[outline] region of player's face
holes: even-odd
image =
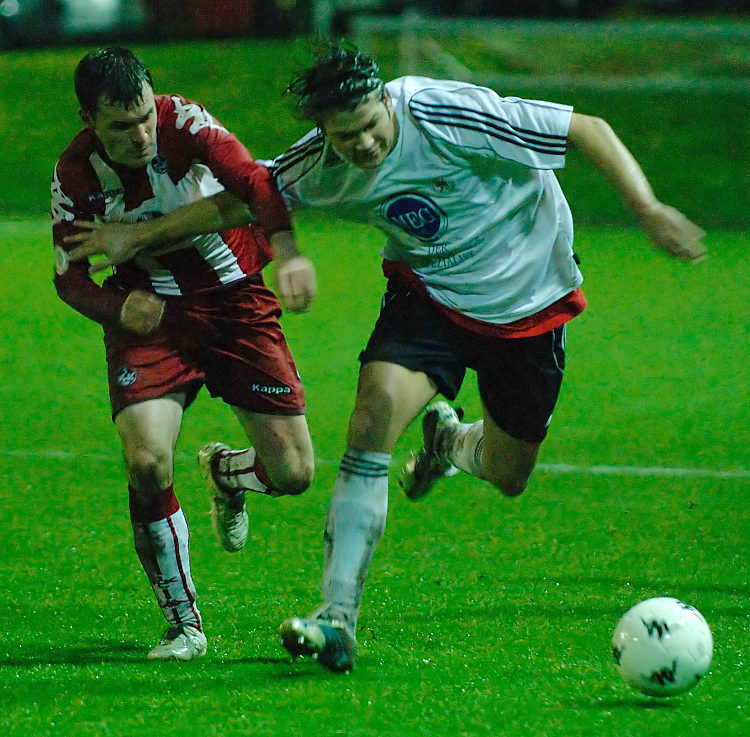
[[[365,169],[373,169],[380,166],[395,146],[398,138],[398,125],[389,97],[386,92],[383,100],[378,93],[361,102],[353,111],[338,111],[330,113],[321,121],[322,127],[333,148],[338,155],[356,166]]]
[[[107,155],[113,162],[131,168],[136,169],[146,166],[156,154],[156,133],[157,119],[154,95],[149,85],[144,84],[141,99],[129,108],[119,103],[110,103],[102,98],[98,103],[96,115],[92,117],[82,110],[81,116],[87,127],[94,131],[104,148]]]

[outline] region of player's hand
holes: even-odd
[[[680,212],[671,206],[659,202],[639,214],[639,219],[642,227],[654,245],[679,259],[694,261],[703,260],[706,256],[706,248],[702,241],[705,231],[691,221]]]
[[[140,290],[133,290],[128,295],[120,311],[120,323],[122,327],[129,331],[142,335],[149,335],[159,328],[166,305],[165,301],[154,294]]]
[[[301,312],[309,310],[312,302],[317,295],[317,285],[314,267],[311,261],[304,256],[297,255],[290,258],[276,261],[275,279],[277,293],[287,309],[294,312]]]
[[[105,255],[104,259],[92,264],[89,269],[91,274],[122,263],[133,258],[139,252],[138,241],[139,230],[137,224],[115,223],[104,223],[92,221],[75,221],[74,225],[82,231],[65,237],[64,243],[77,245],[67,254],[72,262],[96,255]]]

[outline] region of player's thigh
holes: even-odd
[[[307,486],[312,479],[314,464],[314,453],[306,417],[302,414],[282,415],[253,412],[239,407],[232,407],[273,482],[285,488],[292,486]]]
[[[495,422],[487,407],[483,405],[484,429],[484,445],[482,455],[482,476],[507,496],[515,496],[522,493],[535,466],[541,444],[513,437],[502,430]]]
[[[479,344],[482,355],[472,358],[477,367],[479,391],[482,402],[485,422],[483,460],[483,475],[509,496],[522,492],[535,465],[541,442],[546,436],[562,383],[564,364],[564,326],[538,336],[526,338],[485,341]]]
[[[115,424],[119,434],[130,477],[138,476],[156,482],[163,487],[172,481],[173,452],[179,434],[186,398],[184,393],[179,392],[129,405],[120,411],[115,418]]]
[[[390,453],[396,441],[407,427],[437,392],[435,382],[424,373],[393,363],[382,361],[372,361],[363,364],[360,371],[355,407],[350,422],[348,440],[350,446],[363,450],[372,450]]]
[[[257,279],[248,279],[221,296],[220,309],[211,309],[208,314],[214,325],[216,340],[205,349],[197,359],[205,374],[205,385],[211,395],[220,398],[231,407],[241,407],[249,412],[277,416],[290,416],[304,413],[305,405],[304,389],[279,320],[281,308],[278,300],[258,275]],[[201,315],[200,309],[195,308],[194,313]]]

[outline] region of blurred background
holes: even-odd
[[[456,79],[492,87],[500,94],[572,104],[578,112],[602,116],[611,124],[639,160],[659,195],[705,226],[750,228],[750,0],[331,0],[0,0],[0,124],[5,135],[0,168],[7,180],[0,192],[0,216],[47,217],[50,175],[56,158],[81,126],[71,82],[76,63],[88,50],[113,43],[132,47],[153,72],[157,93],[178,93],[202,103],[260,159],[276,156],[308,129],[282,94],[290,78],[310,61],[310,40],[325,36],[346,37],[377,59],[386,80],[408,73]],[[576,151],[569,152],[569,166],[558,173],[579,224],[632,224],[632,219],[614,193]]]
[[[385,16],[416,12],[424,15],[499,18],[522,17],[556,19],[586,19],[643,15],[706,14],[742,14],[750,11],[750,0],[463,0],[332,0],[328,2],[317,0],[0,0],[0,44],[6,48],[31,47],[48,44],[76,43],[86,39],[115,39],[125,34],[130,38],[153,39],[265,37],[280,37],[301,34],[349,33],[355,20],[363,14]]]

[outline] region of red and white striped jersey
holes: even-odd
[[[145,169],[131,170],[109,161],[93,131],[81,130],[59,159],[53,175],[51,206],[54,244],[68,249],[62,238],[76,230],[72,220],[90,220],[96,217],[103,221],[133,223],[164,215],[197,200],[227,189],[249,204],[258,221],[250,226],[199,236],[155,250],[151,249],[115,269],[110,285],[124,290],[122,296],[109,289],[103,290],[88,277],[86,262],[73,263],[66,273],[55,277],[59,293],[71,306],[100,323],[116,319],[126,291],[137,288],[168,296],[211,293],[261,270],[272,258],[266,235],[290,227],[288,212],[267,169],[253,160],[246,148],[200,105],[176,95],[155,97],[157,114],[157,153]]]
[[[575,292],[583,280],[572,251],[573,231],[572,216],[553,170],[564,167],[571,107],[542,101],[499,97],[494,91],[467,83],[408,76],[386,84],[399,126],[399,137],[394,149],[377,169],[361,169],[339,158],[320,131],[312,131],[269,165],[290,209],[309,207],[329,212],[333,216],[374,226],[386,233],[387,241],[383,254],[388,262],[409,270],[435,302],[459,317],[500,326],[530,318]]]

